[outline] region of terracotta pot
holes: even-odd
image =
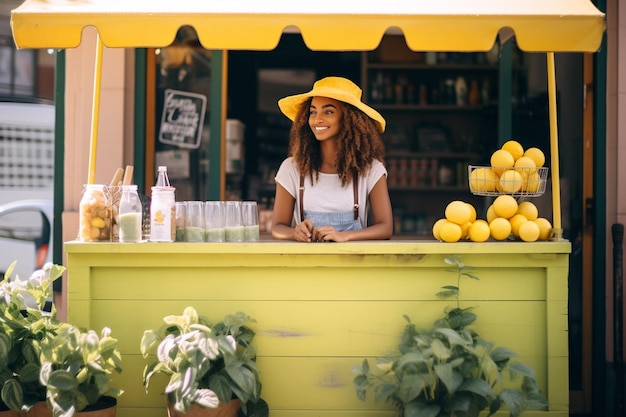
[[[116,410],[117,400],[112,397],[102,397],[97,403],[92,405],[81,411],[74,414],[75,417],[116,417]],[[47,403],[45,401],[41,401],[33,405],[25,415],[27,417],[53,417],[52,410],[47,407]],[[1,413],[0,417],[3,417]]]
[[[240,399],[233,399],[227,403],[222,403],[216,408],[203,408],[195,404],[192,405],[186,413],[181,412],[175,409],[172,404],[168,401],[167,405],[168,409],[168,416],[171,417],[236,417],[240,408]]]
[[[4,410],[4,409],[0,411],[0,417],[19,417],[19,413],[15,411],[11,410]]]

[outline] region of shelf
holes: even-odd
[[[476,153],[467,153],[445,152],[427,152],[405,151],[387,151],[385,156],[388,158],[425,158],[448,159],[471,160],[476,160],[480,158],[480,155]]]
[[[487,64],[470,64],[448,63],[436,64],[414,63],[402,63],[380,62],[376,62],[369,60],[367,63],[369,69],[376,70],[406,70],[447,71],[445,70],[454,71],[498,71],[498,66]]]
[[[404,186],[400,185],[389,185],[388,188],[390,192],[427,192],[435,192],[439,193],[452,192],[465,192],[470,193],[468,186],[443,186],[439,185],[435,186],[416,186],[408,185]]]
[[[370,104],[380,111],[388,110],[393,111],[421,111],[444,112],[481,112],[486,106],[469,106],[471,105],[464,106],[441,104],[430,104],[426,105],[414,104],[400,104],[378,103],[371,102]]]

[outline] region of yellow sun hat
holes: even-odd
[[[278,101],[279,108],[290,120],[294,120],[302,104],[311,97],[320,96],[335,99],[352,105],[364,112],[368,116],[373,119],[379,132],[384,133],[386,122],[381,114],[361,101],[362,91],[358,86],[351,81],[342,77],[331,76],[319,80],[315,82],[311,91],[304,93],[285,97]]]

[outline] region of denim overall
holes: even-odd
[[[354,209],[341,212],[328,212],[304,211],[303,206],[304,180],[304,176],[300,175],[300,205],[301,221],[308,219],[312,221],[314,227],[325,226],[331,226],[338,232],[347,231],[361,230],[362,226],[358,216],[359,207],[358,200],[358,174],[353,175]]]

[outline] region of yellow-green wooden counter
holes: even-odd
[[[570,242],[535,242],[442,243],[433,241],[388,241],[380,242],[330,243],[261,242],[257,243],[148,243],[132,244],[67,242],[68,290],[68,322],[97,330],[107,325],[119,340],[125,369],[115,383],[126,391],[119,399],[118,417],[166,417],[165,403],[157,380],[146,395],[141,382],[144,360],[138,350],[143,330],[160,326],[164,315],[180,314],[188,304],[213,321],[240,310],[256,318],[258,364],[262,373],[263,397],[269,402],[272,417],[378,417],[395,415],[387,405],[358,401],[354,390],[352,368],[361,364],[362,360],[395,352],[407,315],[420,327],[429,327],[453,301],[439,299],[434,295],[445,285],[456,285],[456,275],[446,271],[445,256],[458,255],[466,265],[473,266],[480,281],[468,279],[461,283],[461,307],[474,307],[478,318],[474,327],[483,338],[514,350],[522,361],[534,367],[542,390],[549,397],[549,412],[527,412],[525,416],[568,416],[568,263]]]

